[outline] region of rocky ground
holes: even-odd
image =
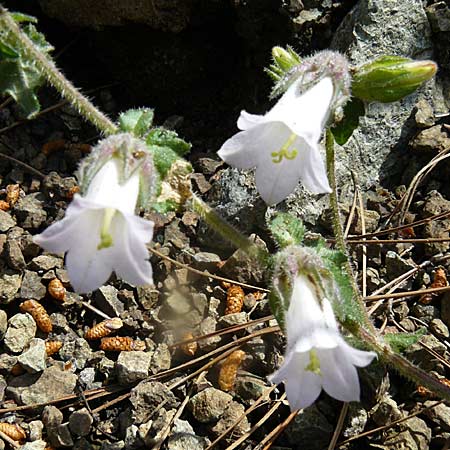
[[[80,296],[72,292],[62,256],[43,253],[31,237],[62,216],[77,186],[73,173],[79,161],[99,138],[98,132],[82,121],[70,107],[63,104],[30,122],[22,121],[19,109],[6,99],[0,110],[0,428],[0,447],[44,448],[111,449],[161,448],[170,450],[219,448],[260,449],[446,449],[450,447],[450,407],[419,386],[413,385],[379,362],[361,371],[362,402],[346,406],[324,395],[303,413],[291,415],[282,387],[272,387],[265,378],[280,365],[285,343],[272,318],[266,297],[270,274],[211,233],[193,212],[148,216],[157,223],[152,256],[156,285],[136,289],[115,278],[93,294]],[[416,57],[433,53],[445,72],[450,11],[442,1],[422,8],[422,2],[360,1],[352,14],[345,16],[355,2],[286,2],[274,8],[273,2],[199,2],[201,9],[180,10],[181,18],[145,23],[157,29],[111,28],[102,21],[103,29],[78,28],[47,18],[36,5],[20,5],[23,11],[38,15],[66,73],[87,89],[113,83],[94,92],[96,105],[112,116],[130,105],[155,105],[157,121],[173,127],[192,143],[193,188],[234,224],[273,251],[275,246],[264,225],[272,213],[257,196],[251,176],[224,166],[214,154],[222,141],[234,132],[234,122],[241,107],[257,113],[267,106],[268,81],[262,71],[272,45],[291,43],[304,53],[331,44],[347,50],[353,62],[364,62],[362,43],[374,38],[373,49]],[[447,161],[437,162],[416,189],[409,189],[414,176],[434,158],[448,154],[449,142],[444,76],[437,85],[431,84],[399,105],[371,106],[359,132],[339,154],[343,219],[349,226],[349,245],[361,286],[366,286],[366,296],[445,286],[449,263],[450,206]],[[406,295],[391,299],[367,299],[368,309],[380,333],[427,329],[420,342],[405,349],[406,357],[445,382],[449,374],[450,295]],[[303,218],[312,231],[331,239],[326,198],[308,200],[301,190],[279,207]],[[139,60],[119,65],[124,52],[145,37],[152,41]],[[108,341],[101,341],[105,328],[89,329],[108,318],[120,318]],[[62,100],[46,87],[39,94],[44,109]],[[48,15],[59,17],[52,1],[41,2]],[[401,40],[392,35],[401,22],[408,31]],[[203,47],[204,37],[220,23],[220,29]],[[350,243],[363,234],[367,239],[365,254],[360,243]],[[349,160],[356,172],[357,188],[349,174]],[[360,191],[363,207],[353,201]]]

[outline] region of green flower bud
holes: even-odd
[[[272,48],[272,52],[273,64],[265,70],[271,78],[276,82],[281,78],[295,66],[299,64],[301,60],[299,55],[289,46],[285,49],[281,47],[277,46]]]
[[[367,101],[376,101],[385,103],[399,100],[415,91],[420,85],[434,76],[437,70],[437,66],[435,62],[429,60],[417,61],[407,58],[395,56],[382,56],[374,61],[357,69],[353,77],[352,88],[352,92],[354,96]]]

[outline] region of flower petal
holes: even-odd
[[[246,130],[251,128],[259,124],[264,121],[264,116],[260,115],[256,115],[247,113],[246,111],[242,110],[238,119],[237,124],[238,128],[241,130]]]
[[[303,137],[311,142],[318,142],[323,129],[330,113],[330,107],[334,92],[333,80],[329,77],[325,77],[306,91],[299,95],[299,87],[302,81],[301,79],[291,85],[276,104],[264,117],[264,121],[282,121],[296,134]]]
[[[271,153],[280,149],[289,136],[289,130],[284,124],[274,122],[272,123],[263,123],[247,130],[239,132],[226,141],[218,152],[218,155],[231,166],[241,169],[249,169],[258,165],[262,158],[269,162]]]
[[[320,368],[322,375],[324,389],[331,397],[344,402],[359,401],[360,395],[360,387],[357,370],[352,363],[347,353],[339,347],[332,349],[317,349],[318,356],[320,361]]]
[[[299,177],[306,188],[313,193],[330,193],[331,191],[324,162],[320,154],[319,145],[314,143],[315,144],[307,144],[303,147],[302,154],[301,164],[299,164]]]
[[[98,250],[97,247],[100,242],[100,229],[103,216],[103,210],[87,210],[83,215],[83,220],[79,222],[77,229],[77,236],[73,237],[68,251],[66,257],[66,264],[71,283],[75,291],[79,293],[86,293],[94,290],[100,287],[107,281],[112,272],[113,254],[111,247]]]
[[[124,280],[133,285],[141,285],[153,283],[152,274],[152,268],[149,260],[149,255],[145,243],[151,240],[153,232],[153,223],[133,215],[128,215],[116,214],[113,220],[112,228],[113,240],[114,245],[113,250],[114,269],[117,275]]]
[[[348,344],[341,336],[339,345],[340,351],[345,352],[352,364],[357,367],[365,367],[369,365],[376,356],[377,356],[375,352],[356,349]]]

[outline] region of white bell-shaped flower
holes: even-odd
[[[119,161],[115,158],[111,158],[99,170],[89,185],[85,196],[75,195],[67,210],[64,218],[48,227],[44,232],[34,237],[35,242],[49,252],[58,253],[66,252],[66,264],[71,284],[76,292],[84,293],[97,289],[107,281],[113,270],[121,278],[133,285],[140,285],[152,283],[152,269],[145,244],[152,240],[154,223],[134,215],[139,193],[139,174],[137,170],[128,180],[121,184],[119,174]]]
[[[269,377],[272,382],[276,383],[285,382],[287,396],[292,410],[309,407],[318,397],[323,388],[330,396],[344,402],[359,401],[360,397],[360,385],[356,367],[366,367],[377,354],[371,352],[358,350],[350,346],[341,335],[330,303],[326,298],[319,299],[315,288],[305,275],[299,275],[295,280],[290,303],[286,316],[287,347],[284,361],[280,369]]]
[[[242,130],[225,142],[218,153],[223,160],[232,166],[241,169],[249,169],[256,167],[256,185],[259,193],[266,203],[275,204],[283,200],[294,191],[299,179],[307,189],[314,193],[331,193],[324,162],[321,155],[319,142],[325,125],[330,114],[334,93],[333,79],[327,75],[303,93],[300,93],[300,80],[293,83],[269,112],[264,115],[252,115],[242,111],[237,123],[239,129]]]

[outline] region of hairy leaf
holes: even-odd
[[[386,333],[384,336],[385,340],[389,343],[391,347],[395,352],[400,353],[412,345],[418,342],[422,336],[426,335],[427,329],[424,327],[422,327],[416,331],[412,333]]]
[[[342,120],[336,124],[331,128],[335,141],[340,145],[345,144],[359,124],[359,118],[365,114],[365,110],[364,103],[358,98],[354,97],[345,105],[344,110],[344,116]]]

